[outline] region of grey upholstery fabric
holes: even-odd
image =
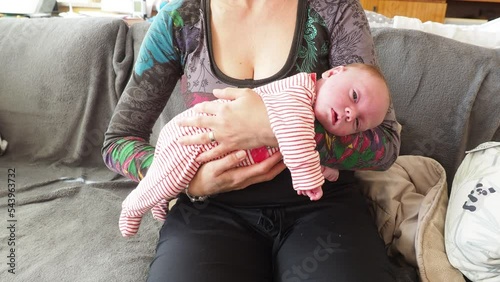
[[[492,49],[466,44],[450,39],[419,31],[387,28],[373,29],[373,33],[380,66],[389,84],[398,121],[402,124],[402,144],[400,154],[405,155],[421,155],[433,158],[443,165],[447,174],[449,188],[455,172],[465,156],[465,152],[484,142],[492,140],[500,141],[500,49]]]
[[[0,20],[0,64],[1,68],[0,83],[1,102],[0,107],[0,122],[3,136],[10,142],[10,152],[4,156],[7,160],[50,163],[56,162],[72,165],[89,165],[102,164],[102,158],[97,148],[101,147],[103,138],[102,133],[106,128],[114,106],[125,85],[129,75],[133,57],[131,51],[127,52],[127,26],[123,21],[95,18],[73,19],[52,18],[48,19],[16,19],[9,18]]]
[[[2,136],[10,142],[7,151],[0,158],[0,208],[6,220],[8,199],[15,199],[13,219],[17,221],[13,232],[3,228],[0,232],[0,241],[6,243],[2,247],[2,263],[0,281],[144,281],[153,254],[160,225],[149,217],[145,218],[140,235],[128,241],[120,236],[118,221],[122,201],[136,184],[117,176],[104,166],[100,152],[105,131],[115,105],[130,75],[133,59],[132,43],[128,36],[128,27],[122,20],[101,18],[52,19],[0,19],[0,125]],[[14,248],[14,274],[8,273],[7,254],[5,247]],[[12,195],[7,194],[7,180],[15,190]],[[7,246],[7,238],[14,238],[15,245]]]

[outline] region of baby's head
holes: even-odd
[[[323,73],[322,78],[317,81],[317,95],[314,107],[315,116],[327,131],[334,135],[343,136],[363,131],[374,128],[382,123],[390,105],[390,96],[388,87],[382,74],[376,67],[365,64],[356,63],[348,65],[335,67]]]

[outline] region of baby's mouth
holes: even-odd
[[[333,109],[332,107],[331,110],[331,115],[332,125],[335,125],[337,122],[338,118],[337,114]]]

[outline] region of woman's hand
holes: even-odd
[[[195,196],[201,196],[212,195],[224,192],[243,189],[253,184],[273,179],[277,175],[286,168],[282,160],[282,156],[279,152],[271,156],[267,159],[257,164],[243,167],[236,167],[245,158],[246,154],[244,151],[238,151],[228,155],[223,158],[211,161],[201,166],[192,180],[189,185],[189,194]]]
[[[200,162],[206,162],[233,151],[260,147],[265,146],[278,147],[277,141],[271,129],[270,124],[265,105],[259,95],[250,89],[225,88],[221,90],[219,89],[214,90],[214,94],[217,98],[231,100],[235,100],[228,103],[206,102],[198,104],[194,107],[195,111],[210,114],[207,116],[200,116],[185,118],[177,124],[181,126],[190,126],[206,128],[210,128],[213,133],[213,137],[220,144],[213,149],[203,153],[196,160]],[[209,135],[205,133],[201,134],[183,137],[178,140],[180,144],[184,145],[201,144],[207,144],[211,142]]]

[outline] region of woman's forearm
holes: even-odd
[[[400,144],[400,133],[399,124],[395,121],[384,121],[384,123],[376,128],[358,134],[341,137],[337,137],[326,133],[319,123],[316,124],[316,134],[317,148],[320,153],[321,163],[326,166],[346,170],[368,169],[375,170],[386,170],[393,164],[399,154]]]
[[[152,162],[154,153],[154,148],[142,139],[135,137],[124,137],[111,140],[103,149],[103,158],[106,165],[109,169],[134,181],[139,182],[146,174]]]

